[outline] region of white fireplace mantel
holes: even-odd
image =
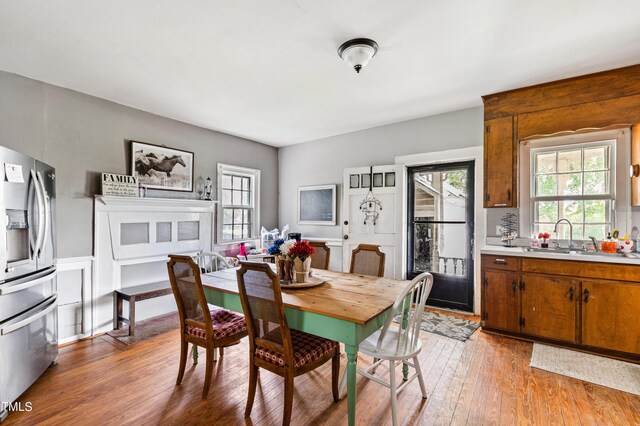
[[[93,288],[93,334],[112,330],[113,314],[113,292],[122,288],[154,282],[168,280],[166,263],[168,254],[185,254],[194,255],[200,250],[211,251],[215,236],[216,202],[188,199],[144,198],[103,196],[96,196],[94,205],[95,223],[95,278]],[[136,316],[141,319],[175,309],[175,303],[171,300],[155,299],[149,302],[145,314],[145,306],[141,306],[140,314]]]

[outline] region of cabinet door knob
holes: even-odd
[[[507,265],[507,261],[505,259],[497,258],[496,258],[494,262],[495,264],[500,265]]]
[[[348,225],[349,223],[349,222],[345,220],[344,223],[344,225]]]
[[[345,234],[344,236],[343,234],[343,239],[346,240],[348,240],[349,236]]]
[[[588,302],[590,293],[589,293],[588,289],[585,289],[583,292],[583,302],[586,303]]]
[[[573,287],[570,287],[569,292],[569,300],[572,301],[574,300],[574,293],[575,291]]]

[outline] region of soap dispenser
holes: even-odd
[[[611,237],[611,233],[609,232],[606,239],[602,242],[601,247],[601,251],[604,253],[616,253],[617,245],[617,244],[613,238]]]

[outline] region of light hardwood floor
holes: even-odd
[[[147,425],[164,424],[279,425],[282,419],[283,378],[262,370],[252,416],[246,420],[243,416],[248,384],[248,345],[246,339],[239,345],[227,349],[215,368],[209,398],[201,400],[204,377],[204,356],[194,369],[190,362],[182,385],[175,386],[179,354],[179,338],[176,330],[126,347],[107,335],[61,348],[58,365],[50,369],[19,401],[32,402],[33,412],[12,412],[3,425],[30,424],[86,425],[125,424]],[[423,335],[424,348],[420,356],[430,398],[423,400],[416,380],[398,396],[400,424],[479,425],[483,424],[640,425],[640,397],[529,367],[532,343],[492,335],[478,331],[465,343],[427,333]],[[330,385],[330,362],[312,373],[296,378],[292,425],[324,424],[331,425],[346,424],[347,410],[346,398],[333,404]],[[357,424],[390,425],[389,390],[358,376]],[[360,356],[358,363],[368,364],[370,360]],[[343,353],[341,370],[346,357]]]

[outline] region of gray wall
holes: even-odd
[[[350,167],[393,164],[396,156],[441,151],[483,145],[483,108],[477,107],[383,126],[328,138],[282,148],[279,151],[279,226],[289,225],[291,231],[302,232],[305,237],[341,238],[341,196],[343,169]],[[337,226],[304,226],[296,224],[297,192],[298,186],[316,185],[321,184],[338,184]]]
[[[62,258],[91,255],[93,250],[93,196],[100,193],[99,176],[100,172],[129,173],[130,147],[124,140],[134,140],[173,147],[195,152],[195,178],[209,176],[215,180],[217,162],[261,169],[261,223],[274,228],[277,224],[278,153],[276,148],[158,116],[101,99],[12,74],[0,71],[0,145],[19,151],[48,163],[56,168],[57,192],[58,256]],[[193,193],[151,191],[151,197],[179,197],[196,198]]]

